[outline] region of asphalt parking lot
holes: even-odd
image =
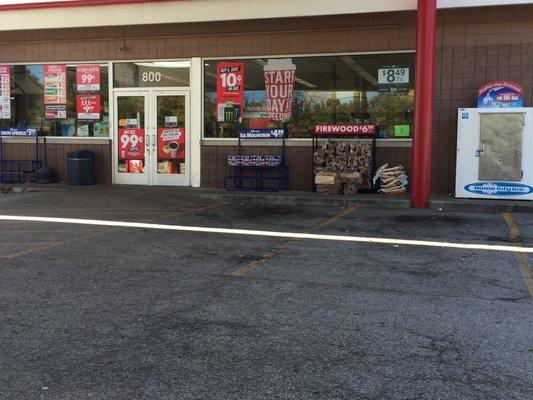
[[[157,229],[27,221],[0,221],[0,399],[26,400],[101,399],[449,399],[533,399],[533,302],[530,291],[533,253],[395,244],[380,244],[225,233],[203,233]],[[431,210],[387,209],[365,207],[263,206],[227,203],[167,189],[110,187],[0,195],[0,215],[74,218],[186,226],[418,240],[533,248],[533,214],[448,213]]]

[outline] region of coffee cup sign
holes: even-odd
[[[267,110],[270,121],[281,122],[286,121],[291,119],[293,102],[294,86],[296,66],[293,64],[291,59],[269,59],[267,64],[264,67],[264,74],[267,102]]]
[[[185,159],[185,128],[158,128],[158,160],[178,160]]]

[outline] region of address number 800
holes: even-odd
[[[151,71],[147,72],[143,72],[141,76],[142,83],[143,82],[160,82],[162,78],[162,74],[159,72],[154,72]]]

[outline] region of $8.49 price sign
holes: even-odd
[[[80,120],[100,120],[101,104],[100,95],[91,95],[77,94],[77,118]]]
[[[130,129],[120,128],[118,131],[118,151],[119,159],[123,160],[138,159],[144,159],[145,146],[144,143],[144,129]]]
[[[100,65],[78,65],[76,68],[76,83],[78,92],[83,92],[100,91]]]
[[[382,85],[393,84],[409,84],[409,68],[397,67],[390,67],[386,68],[378,69],[378,84]]]

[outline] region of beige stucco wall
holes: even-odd
[[[48,8],[6,11],[1,11],[0,31],[11,31],[15,30],[78,27],[155,24],[189,22],[196,22],[269,18],[276,18],[380,12],[411,10],[416,9],[417,0],[249,0],[181,0],[174,1],[86,7]],[[446,8],[533,3],[533,1],[513,0],[438,0],[438,8]],[[5,4],[15,4],[17,1],[0,1]]]

